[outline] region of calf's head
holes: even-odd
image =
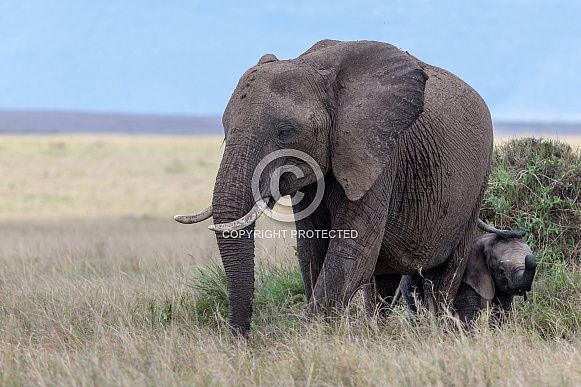
[[[512,295],[524,295],[530,290],[536,271],[536,260],[529,247],[522,239],[522,234],[511,234],[509,237],[493,233],[488,233],[478,236],[475,240],[467,264],[463,278],[463,282],[467,283],[484,299],[492,300],[495,296],[501,293]]]

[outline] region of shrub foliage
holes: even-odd
[[[567,144],[559,141],[530,138],[515,139],[495,148],[489,186],[481,212],[481,217],[499,228],[512,229],[519,229],[527,232],[527,241],[544,259],[555,263],[564,261],[577,265],[581,263],[581,175],[581,156]]]

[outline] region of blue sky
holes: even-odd
[[[281,59],[294,58],[320,39],[356,40],[365,39],[392,43],[424,61],[450,70],[472,85],[488,103],[494,120],[559,121],[581,121],[581,2],[552,0],[495,0],[455,1],[435,0],[381,1],[307,0],[187,1],[47,0],[0,1],[0,110],[68,110],[98,112],[216,115],[221,114],[240,76],[265,53],[273,53]]]

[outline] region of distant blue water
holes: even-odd
[[[108,133],[165,135],[223,135],[221,116],[177,116],[118,114],[75,112],[12,111],[0,111],[0,134],[55,134],[78,133]]]
[[[550,136],[581,135],[581,123],[546,123],[524,122],[495,122],[493,126],[496,134],[505,135],[523,135]]]
[[[38,111],[0,111],[0,134],[55,134],[78,133],[113,133],[143,135],[223,135],[223,130],[220,116],[189,116],[114,114],[101,113]],[[538,136],[575,135],[581,135],[581,123],[546,123],[524,122],[494,122],[494,128],[496,135],[534,135]]]

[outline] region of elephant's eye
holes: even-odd
[[[291,134],[292,129],[288,129],[284,128],[286,129],[279,129],[279,137],[285,137]]]
[[[295,129],[291,126],[287,124],[285,125],[283,125],[279,126],[278,131],[278,138],[282,140],[288,139],[292,134],[294,130]]]

